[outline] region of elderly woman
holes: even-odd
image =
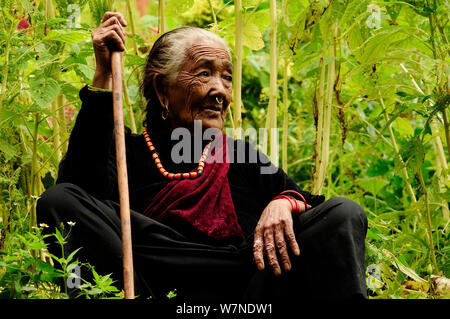
[[[127,130],[126,137],[136,295],[164,299],[168,291],[177,289],[178,300],[282,300],[304,298],[340,298],[365,297],[365,239],[367,224],[365,213],[359,205],[348,199],[337,197],[324,201],[324,197],[304,191],[280,169],[276,168],[269,174],[262,171],[269,159],[244,141],[225,138],[214,152],[209,140],[202,140],[200,152],[191,152],[191,161],[180,162],[172,157],[173,148],[177,142],[171,139],[171,132],[180,127],[195,133],[194,121],[201,121],[201,132],[211,129],[222,130],[232,94],[232,63],[226,44],[217,35],[199,28],[183,27],[163,34],[154,44],[149,54],[142,87],[147,102],[144,135],[136,135]],[[75,221],[66,249],[68,253],[80,247],[79,258],[95,266],[98,273],[110,274],[122,284],[121,235],[116,175],[113,124],[110,55],[112,50],[124,50],[126,22],[120,13],[107,12],[92,36],[96,60],[96,71],[92,85],[80,89],[82,105],[71,135],[68,151],[61,163],[56,185],[47,190],[38,201],[38,220],[54,226],[67,221]],[[243,162],[225,160],[240,152],[244,152],[247,160]],[[56,255],[61,250],[49,243],[49,250]],[[207,161],[223,153],[223,161]]]

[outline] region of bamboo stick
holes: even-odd
[[[111,56],[111,63],[113,78],[112,80],[113,90],[114,124],[116,151],[116,160],[119,192],[122,240],[123,266],[123,272],[125,299],[134,299],[134,277],[132,253],[130,214],[129,204],[128,181],[126,161],[126,154],[123,117],[123,101],[122,78],[122,53],[118,51],[114,51]]]

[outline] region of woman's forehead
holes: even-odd
[[[186,57],[185,62],[190,64],[194,63],[195,64],[200,63],[205,60],[228,60],[231,64],[231,59],[230,55],[228,51],[223,44],[218,41],[208,40],[203,40],[201,41],[197,41],[190,45],[186,51]]]

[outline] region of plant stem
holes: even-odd
[[[288,110],[289,106],[288,93],[289,69],[290,60],[289,56],[286,52],[284,59],[283,80],[283,124],[282,147],[282,168],[287,174],[288,170],[287,158],[288,152],[288,140],[287,142],[288,134],[288,125],[289,117]],[[282,8],[282,19],[288,24],[289,18],[287,8],[288,0],[283,0],[281,4]],[[287,49],[287,43],[284,44],[285,49]]]
[[[131,103],[129,97],[128,88],[124,76],[122,79],[123,90],[125,102],[127,106],[127,111],[130,123],[130,128],[133,133],[137,133],[136,123],[135,122],[135,118]],[[131,0],[126,0],[127,9],[129,14],[130,23],[132,35],[136,35],[136,25],[133,11],[132,9]],[[133,47],[135,55],[139,55],[138,46],[137,42],[134,38],[133,43]],[[141,100],[144,100],[141,92],[140,91]],[[122,65],[122,74],[125,74],[123,69]]]
[[[287,57],[285,57],[285,60],[283,76],[283,103],[284,107],[283,112],[283,124],[282,147],[282,168],[286,173],[288,172],[287,159],[287,148],[288,126],[288,109],[289,105],[288,96],[288,69],[289,63]]]
[[[11,29],[6,36],[5,43],[5,62],[3,67],[2,82],[0,100],[0,111],[1,111],[3,103],[3,101],[6,97],[7,84],[9,68],[9,62],[10,42],[12,35],[14,25],[12,23],[11,25]]]
[[[136,28],[134,16],[132,9],[131,2],[130,0],[126,0],[127,9],[129,14],[130,25],[132,34],[133,36],[136,35]],[[137,43],[135,39],[133,39],[133,43],[134,49],[136,56],[138,53],[138,48]]]
[[[165,24],[164,7],[165,7],[164,0],[159,0],[159,30],[161,34],[165,33]]]
[[[135,121],[134,113],[133,111],[131,102],[129,97],[128,90],[124,77],[122,77],[123,93],[126,105],[127,105],[127,110],[129,119],[132,133],[136,134],[137,133],[137,129]]]
[[[269,38],[270,48],[270,81],[269,94],[268,117],[268,127],[270,136],[271,136],[269,144],[270,144],[270,158],[272,163],[277,164],[278,162],[278,140],[272,142],[272,129],[277,128],[277,96],[278,88],[277,81],[278,77],[277,52],[277,15],[276,0],[269,0],[270,20]]]
[[[242,103],[241,98],[242,74],[242,66],[243,44],[243,32],[242,9],[242,5],[241,0],[236,0],[234,4],[235,10],[235,60],[233,74],[234,83],[233,84],[234,114],[234,137],[240,139],[241,135],[242,120],[241,107]]]
[[[401,164],[402,166],[402,173],[404,181],[405,184],[409,195],[412,201],[412,202],[416,203],[417,201],[414,191],[409,181],[408,173],[406,167],[406,166],[400,154],[396,139],[392,129],[392,123],[388,124],[388,129],[392,145],[395,155]],[[381,105],[386,123],[389,123],[390,120],[388,115],[387,112],[383,99],[380,93],[380,105]]]
[[[337,22],[332,27],[333,29],[332,34],[333,38],[332,43],[330,49],[330,60],[328,68],[327,83],[324,111],[323,135],[321,167],[319,177],[319,194],[321,190],[325,181],[326,173],[328,169],[330,140],[331,124],[332,102],[332,98],[334,90],[335,72],[335,66],[336,58],[335,60],[336,50]]]
[[[433,232],[431,220],[430,210],[429,203],[428,195],[428,191],[424,182],[422,174],[421,169],[419,169],[418,175],[422,189],[423,189],[425,200],[426,213],[428,232],[428,236],[430,251],[434,268],[435,273],[438,273],[438,268],[435,255],[434,249],[433,236],[432,237]]]
[[[209,5],[211,10],[211,13],[213,17],[214,25],[217,25],[217,19],[216,14],[213,7],[211,0],[208,0]]]
[[[442,143],[439,133],[439,125],[434,117],[430,122],[430,126],[432,134],[432,139],[433,147],[435,155],[436,167],[436,173],[435,173],[438,178],[438,182],[441,193],[445,190],[445,185],[448,178],[448,169],[448,165],[446,159],[445,154]],[[420,88],[414,78],[402,63],[400,63],[400,66],[403,70],[410,78],[413,84],[416,89],[420,94],[425,95],[424,91]],[[450,220],[450,214],[447,201],[444,198],[442,201],[442,209],[443,215],[446,220]],[[430,106],[434,105],[434,101],[431,99],[427,99]],[[445,175],[441,174],[444,172]]]
[[[445,107],[442,111],[443,120],[444,124],[444,130],[446,139],[447,147],[447,151],[450,155],[450,142],[449,123],[447,115],[447,110]]]
[[[67,146],[65,135],[67,130],[66,125],[65,111],[64,102],[64,96],[61,92],[57,98],[53,105],[54,105],[54,116],[53,120],[55,140],[55,149],[58,149],[57,153],[58,163],[61,159],[63,154],[66,152]],[[59,69],[56,74],[56,78],[58,82],[61,80],[61,75]]]
[[[313,191],[315,194],[319,194],[321,188],[320,185],[320,174],[322,155],[322,139],[324,115],[324,100],[326,63],[328,44],[328,35],[329,25],[326,23],[323,39],[322,55],[321,55],[319,68],[320,76],[319,89],[318,91],[319,93],[317,97],[317,125],[315,149],[316,156],[315,163],[315,170],[313,186]]]
[[[33,134],[32,156],[31,167],[31,183],[32,207],[30,217],[30,231],[32,231],[34,226],[36,226],[36,204],[37,200],[36,199],[39,194],[39,181],[37,172],[38,170],[38,157],[37,153],[38,139],[38,130],[40,119],[39,113],[35,113],[35,118]]]
[[[53,149],[55,150],[55,154],[58,160],[58,162],[62,159],[60,139],[61,141],[60,135],[61,135],[58,117],[57,118],[58,108],[58,99],[59,101],[58,97],[52,104],[53,118],[52,124],[53,128],[53,134],[54,138],[53,145]]]

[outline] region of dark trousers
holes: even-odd
[[[220,301],[224,300],[271,301],[304,298],[325,298],[338,299],[359,296],[366,297],[365,276],[365,237],[367,229],[367,219],[363,210],[357,203],[342,197],[334,197],[294,218],[294,228],[301,252],[299,257],[291,255],[292,270],[275,277],[268,268],[259,272],[254,265],[252,251],[253,237],[249,236],[240,246],[231,245],[219,246],[193,242],[172,228],[131,210],[131,222],[136,294],[142,297],[151,297],[162,300],[170,290],[177,289],[178,300]],[[119,205],[112,201],[100,201],[73,184],[63,183],[50,187],[37,202],[37,222],[48,224],[47,232],[53,232],[55,226],[65,223],[66,230],[68,221],[75,222],[65,249],[65,255],[82,246],[77,255],[80,262],[89,262],[97,272],[104,275],[110,273],[117,282],[117,288],[122,289],[122,255]],[[61,255],[61,249],[48,237],[49,251],[56,255]],[[88,274],[84,274],[82,268],[82,278],[89,278]]]

